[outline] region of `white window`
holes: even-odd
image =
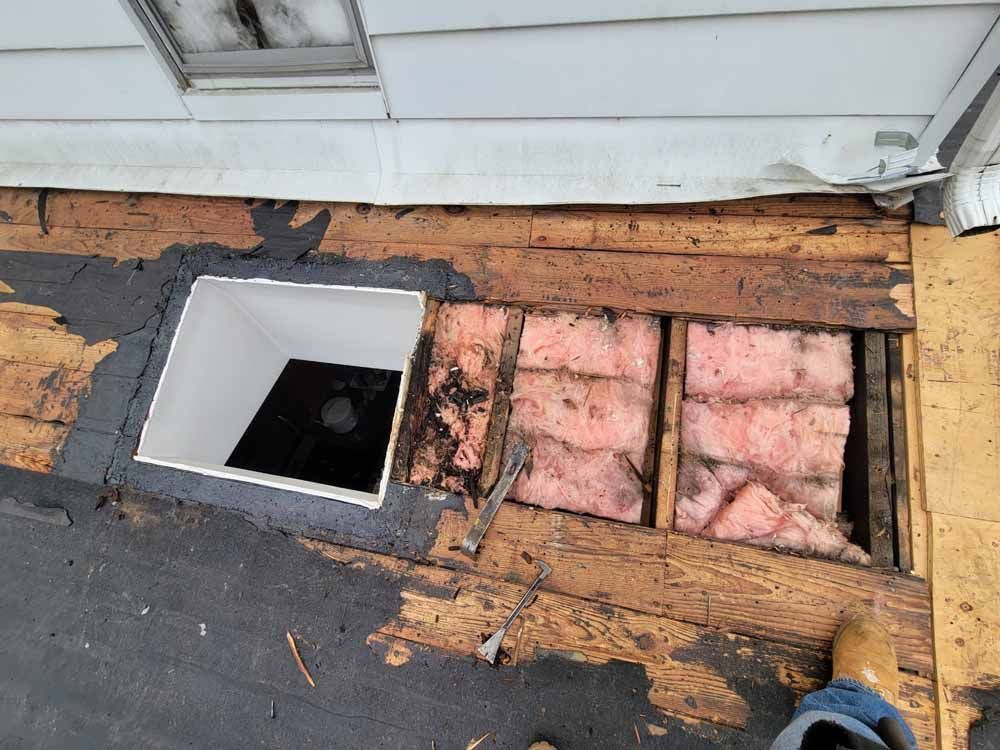
[[[343,85],[344,77],[362,78],[373,76],[370,52],[354,0],[127,0],[150,39],[183,88],[257,88]]]

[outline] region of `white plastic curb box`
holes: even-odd
[[[410,362],[419,334],[426,298],[425,293],[369,288],[288,283],[259,279],[244,280],[202,276],[195,281],[183,312],[140,439],[136,460],[280,489],[296,491],[375,508],[382,505],[410,373]],[[290,358],[401,371],[401,385],[379,492],[375,494],[224,466],[227,460]]]

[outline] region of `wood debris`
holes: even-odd
[[[314,680],[306,667],[300,655],[294,639],[290,632],[291,631],[286,631],[286,638],[295,661],[299,669],[306,679],[309,685],[314,688],[316,687]]]

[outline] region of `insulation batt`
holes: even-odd
[[[788,548],[806,554],[840,561],[870,565],[870,556],[859,547],[850,543],[834,523],[817,520],[800,505],[782,503],[779,498],[762,485],[750,482],[737,493],[733,501],[722,509],[705,530],[706,535],[717,539],[743,541],[759,546]]]
[[[824,401],[843,404],[853,396],[853,370],[850,333],[844,332],[823,332],[749,325],[689,323],[688,330],[685,392],[687,396],[701,400],[743,401],[774,398]]]
[[[803,505],[814,516],[823,520],[835,521],[840,497],[840,474],[807,476],[803,477],[781,474],[759,468],[722,463],[714,460],[685,455],[681,459],[678,471],[677,497],[675,508],[675,530],[699,535],[708,523],[747,481],[753,480],[763,485],[787,502]]]
[[[642,482],[624,455],[604,450],[582,450],[545,437],[529,439],[531,446],[530,465],[521,471],[510,494],[523,502],[547,508],[561,508],[632,523],[640,521],[643,497]]]
[[[648,385],[655,381],[660,342],[660,327],[658,318],[650,316],[623,316],[612,322],[606,317],[585,316],[567,312],[554,313],[530,313],[525,317],[517,363],[518,368],[544,370],[564,369],[577,374],[608,378],[620,378]]]
[[[428,412],[420,439],[415,448],[410,473],[410,481],[415,484],[431,485],[455,492],[468,492],[482,465],[482,455],[494,398],[500,358],[507,322],[507,308],[470,304],[441,304],[437,318],[428,377]]]
[[[648,442],[655,379],[660,347],[660,327],[658,318],[639,315],[610,318],[563,313],[529,313],[525,318],[511,400],[509,434],[518,436],[533,446],[528,466],[521,473],[510,494],[516,499],[549,508],[559,508],[627,522],[640,521],[644,492],[642,474]]]
[[[820,404],[778,400],[752,401],[745,403],[705,403],[685,398],[682,408],[681,443],[683,452],[727,463],[756,467],[764,471],[802,477],[837,474],[842,471],[844,450],[849,427],[849,408],[845,405]]]
[[[649,421],[652,404],[651,388],[626,380],[576,376],[564,371],[517,370],[511,399],[512,409],[509,428],[518,434],[545,436],[583,450],[602,450],[626,454],[641,467],[649,435]]]

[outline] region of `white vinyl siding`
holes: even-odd
[[[374,36],[373,46],[391,115],[400,118],[506,117],[597,117],[706,116],[927,115],[935,113],[997,17],[997,6],[954,6],[950,7],[731,16]]]

